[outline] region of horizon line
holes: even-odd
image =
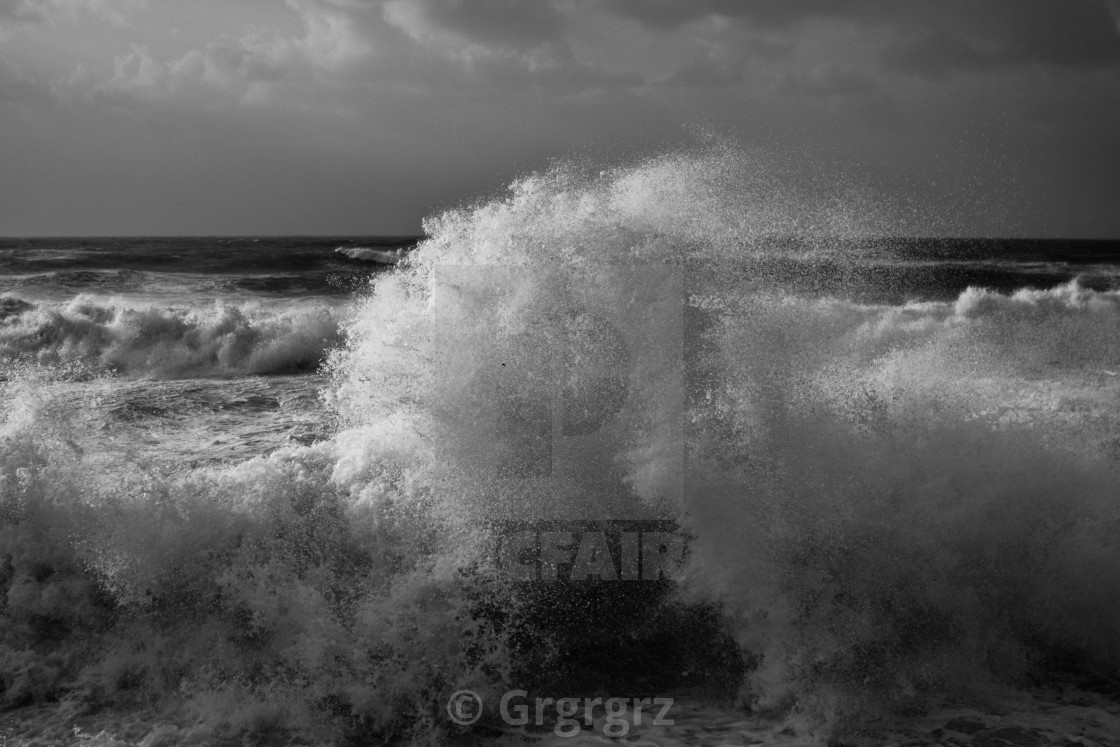
[[[426,240],[433,237],[423,233],[369,233],[347,234],[319,233],[235,233],[226,234],[216,233],[182,234],[177,233],[157,234],[138,233],[134,234],[34,234],[0,235],[0,241],[10,240],[121,239],[270,239],[293,238],[322,239],[358,239],[381,238]],[[1033,235],[885,235],[877,234],[817,237],[816,236],[788,235],[760,237],[760,240],[840,240],[923,241],[1035,241],[1120,242],[1120,236],[1110,237],[1045,236]]]

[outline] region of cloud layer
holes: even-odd
[[[118,24],[126,24],[134,13],[147,7],[147,0],[0,0],[0,22],[49,23],[63,21],[76,21],[87,15],[94,18]]]
[[[1015,230],[1053,232],[1120,233],[1120,217],[1105,216],[1099,207],[1120,196],[1120,177],[1105,174],[1099,163],[1119,155],[1108,129],[1120,126],[1120,36],[1117,4],[1094,0],[941,0],[935,4],[886,0],[553,0],[252,0],[233,6],[205,0],[193,11],[158,0],[0,0],[0,116],[0,123],[19,128],[37,117],[70,135],[133,128],[159,140],[186,126],[204,156],[213,157],[231,137],[252,138],[261,175],[294,160],[337,201],[324,214],[336,215],[356,177],[340,178],[325,166],[344,152],[370,170],[392,165],[403,193],[430,194],[427,200],[394,194],[385,204],[407,205],[396,218],[373,208],[368,225],[413,226],[421,214],[576,149],[616,156],[679,139],[691,126],[709,127],[749,143],[766,143],[848,163],[877,189],[910,191],[915,201],[943,200],[962,189],[1017,191],[985,202],[985,213],[965,220],[964,232]],[[1046,184],[1073,186],[1080,199],[1050,200],[1053,214],[1039,219],[1034,202],[1047,201]],[[47,189],[50,170],[13,156],[10,164]],[[169,156],[166,166],[179,176],[192,170]],[[383,189],[374,178],[357,178],[364,189]],[[15,221],[0,208],[0,233]],[[21,136],[41,146],[42,131]],[[367,225],[356,215],[346,225]]]

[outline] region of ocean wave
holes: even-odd
[[[35,367],[4,384],[0,433],[0,678],[4,706],[69,699],[87,707],[140,705],[185,708],[213,737],[314,735],[315,741],[447,743],[491,732],[492,718],[470,735],[443,717],[449,693],[470,688],[491,704],[515,686],[554,698],[606,689],[669,690],[693,675],[750,708],[820,742],[950,699],[976,701],[984,691],[1049,677],[1053,666],[1120,674],[1120,556],[1116,494],[1120,386],[1087,378],[1118,363],[1117,294],[1071,285],[1006,294],[973,288],[952,301],[888,305],[806,294],[741,272],[743,254],[778,229],[811,225],[850,231],[866,203],[802,194],[734,148],[719,147],[591,173],[565,166],[517,181],[507,196],[428,220],[426,241],[407,264],[383,276],[342,325],[343,341],[329,356],[329,404],[339,424],[331,439],[222,467],[158,471],[128,452],[92,454],[109,414],[58,400]],[[115,350],[141,373],[176,351],[210,351],[185,360],[188,368],[246,370],[257,351],[309,328],[315,341],[339,323],[332,314],[223,307],[197,312],[78,303],[22,310],[1,327],[16,351],[107,362]],[[652,517],[678,521],[693,539],[683,578],[674,585],[517,585],[494,568],[489,529],[502,520]]]
[[[689,599],[719,603],[751,669],[740,694],[760,712],[793,716],[835,735],[863,720],[974,692],[967,683],[1013,683],[1055,658],[1120,673],[1120,648],[1114,634],[1120,555],[1111,536],[1120,519],[1115,501],[1120,387],[1104,375],[1120,366],[1120,295],[1071,284],[1006,293],[972,287],[953,300],[893,304],[859,303],[843,290],[872,283],[828,236],[878,230],[883,214],[837,185],[833,194],[802,194],[777,172],[734,149],[715,148],[596,173],[565,166],[517,181],[505,197],[435,217],[410,267],[381,279],[346,329],[348,343],[332,357],[342,422],[336,477],[358,483],[370,501],[397,494],[381,477],[392,464],[438,516],[453,516],[467,526],[510,515],[529,518],[666,515],[685,523],[697,549],[681,590]],[[535,466],[534,441],[517,433],[537,403],[566,397],[599,374],[563,374],[581,355],[558,322],[581,308],[597,309],[630,335],[631,370],[610,433],[592,447],[569,439],[551,453],[551,478]],[[834,263],[805,262],[793,291],[781,276],[754,275],[744,259],[780,256],[776,233],[817,231],[807,250]],[[681,319],[673,321],[674,283],[651,284],[639,267],[679,276],[690,297]],[[811,290],[824,284],[839,290],[827,297]],[[654,320],[645,328],[630,313]]]
[[[396,264],[409,254],[404,248],[389,249],[385,248],[358,247],[337,247],[336,252],[352,259],[380,264]]]
[[[692,301],[699,309],[714,308],[732,317],[724,324],[725,344],[734,346],[735,354],[754,376],[796,377],[797,382],[835,380],[843,369],[854,386],[895,386],[912,392],[921,387],[937,387],[954,401],[962,401],[985,382],[1002,382],[1087,375],[1120,369],[1120,292],[1088,290],[1075,281],[1047,289],[1021,289],[1010,294],[982,288],[968,288],[953,301],[869,304],[838,298],[809,298],[768,290],[737,297],[696,295]],[[1007,392],[992,391],[989,398],[998,399]]]
[[[10,317],[19,315],[30,309],[34,308],[34,304],[14,296],[8,294],[0,295],[0,323]]]
[[[6,317],[0,325],[0,360],[15,361],[31,360],[47,366],[76,361],[131,377],[170,378],[264,374],[315,368],[326,350],[339,342],[339,311],[322,304],[309,304],[282,309],[250,303],[214,305],[211,309],[129,305],[122,302],[97,301],[81,296],[63,304],[34,304],[9,296],[4,303]]]

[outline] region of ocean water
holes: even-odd
[[[674,153],[604,170],[569,164],[516,181],[506,194],[430,218],[423,237],[3,239],[0,254],[0,743],[146,744],[615,743],[603,712],[561,737],[554,712],[539,725],[508,724],[495,706],[506,691],[551,698],[674,698],[673,725],[643,724],[627,709],[625,737],[634,744],[1117,744],[1120,735],[1120,242],[891,238],[891,215],[839,186],[798,193],[734,147]],[[688,557],[674,581],[513,583],[490,552],[502,521],[670,521],[688,537]],[[454,723],[447,699],[469,689],[488,705],[473,724]],[[397,267],[362,260],[374,250],[412,249]]]

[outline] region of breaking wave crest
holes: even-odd
[[[137,307],[118,302],[100,302],[82,296],[63,304],[32,304],[7,295],[0,302],[0,361],[33,361],[44,366],[81,361],[91,367],[135,378],[178,378],[273,373],[316,368],[327,350],[340,341],[338,311],[323,305],[301,305],[286,311],[250,303],[221,305],[201,309],[153,306]]]

